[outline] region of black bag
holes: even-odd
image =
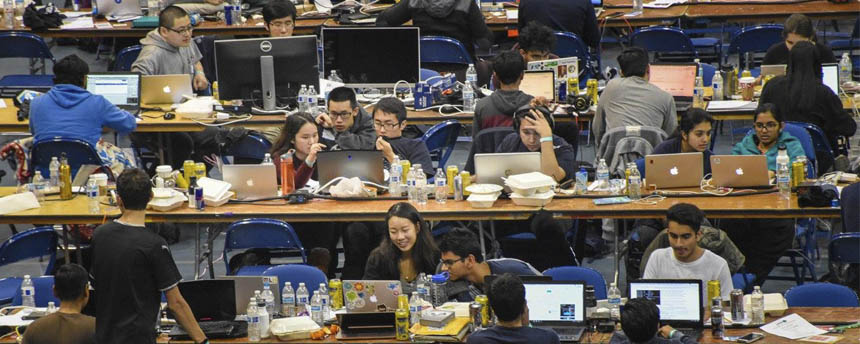
[[[33,31],[43,31],[52,28],[59,28],[62,24],[62,19],[66,19],[66,16],[59,13],[53,5],[49,5],[41,9],[37,9],[35,3],[32,3],[26,7],[23,17],[23,23]]]

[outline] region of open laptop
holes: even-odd
[[[524,282],[527,303],[529,307],[529,321],[532,327],[541,328],[553,331],[558,335],[561,342],[574,342],[579,341],[585,329],[586,312],[585,301],[585,283],[581,281],[532,281]]]
[[[760,75],[765,76],[769,75],[776,76],[781,76],[786,74],[787,66],[786,64],[777,64],[773,65],[761,65]]]
[[[115,73],[91,73],[86,76],[86,88],[90,93],[100,95],[119,108],[134,114],[138,113],[140,109],[140,100],[141,78],[140,73],[128,72],[119,72]]]
[[[339,151],[322,151],[318,153],[317,164],[317,169],[319,180],[321,186],[325,185],[332,180],[338,177],[346,177],[348,178],[357,177],[363,181],[366,181],[381,185],[384,183],[383,160],[382,152],[377,150],[343,150]]]
[[[111,18],[117,18],[141,16],[143,14],[140,1],[138,0],[96,0],[96,4],[98,9],[98,14]]]
[[[511,175],[540,171],[541,161],[540,152],[524,152],[522,153],[499,153],[475,154],[474,159],[475,167],[476,183],[483,183],[501,185],[505,185],[502,176],[506,178]]]
[[[642,279],[629,282],[629,299],[643,297],[655,302],[659,308],[661,325],[668,325],[698,341],[701,337],[704,323],[703,285],[701,280],[672,280]]]
[[[839,66],[835,63],[829,63],[827,64],[822,64],[822,79],[823,83],[831,89],[836,95],[840,95],[839,90],[839,79],[838,75],[839,71]]]
[[[397,308],[398,296],[402,294],[402,290],[400,281],[392,280],[344,280],[342,283],[344,304],[348,313],[365,312],[394,312]]]
[[[647,184],[654,185],[659,189],[685,187],[699,187],[703,174],[703,155],[700,151],[693,153],[686,153],[655,155],[647,155],[645,158],[645,175],[647,179]]]
[[[276,312],[280,313],[281,308],[280,285],[277,276],[221,276],[216,280],[230,280],[234,282],[236,311],[236,314],[245,314],[250,298],[254,296],[254,291],[258,290],[263,291],[264,280],[268,280],[270,284],[270,289],[275,296],[274,301],[274,305]]]
[[[237,196],[237,198],[241,200],[266,198],[278,196],[278,189],[275,166],[272,164],[235,164],[222,166],[223,181],[230,183]]]
[[[179,282],[178,287],[200,326],[207,338],[233,338],[247,336],[247,323],[243,321],[235,321],[236,315],[236,305],[234,281],[230,280],[198,280],[186,282]],[[175,339],[188,339],[190,335],[179,325],[175,325],[168,334]]]
[[[525,93],[534,97],[543,97],[554,102],[556,101],[556,92],[554,92],[554,72],[550,70],[530,70],[525,72],[520,86],[520,90]]]
[[[650,75],[649,82],[654,85],[672,95],[675,101],[677,111],[686,111],[692,104],[697,68],[696,63],[655,63],[650,65]]]
[[[711,155],[711,165],[712,175],[711,184],[715,186],[728,187],[763,188],[769,188],[770,184],[767,163],[767,157],[764,155]]]
[[[192,82],[190,74],[170,74],[168,75],[146,75],[142,77],[141,86],[142,84],[141,103],[145,106],[177,104],[181,103],[184,95],[193,96]]]

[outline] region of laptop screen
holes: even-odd
[[[139,95],[140,75],[135,73],[127,74],[91,74],[87,75],[87,89],[90,93],[101,95],[114,105],[119,106],[137,106],[139,103]]]
[[[838,64],[823,64],[822,67],[822,79],[823,83],[831,89],[835,94],[839,95],[838,67]]]
[[[650,299],[656,303],[660,311],[660,319],[663,321],[688,321],[701,322],[702,308],[701,281],[685,280],[671,281],[665,280],[661,281],[641,280],[640,281],[630,282],[629,291],[630,298],[635,298],[644,297]]]
[[[696,75],[696,64],[650,64],[650,75],[649,82],[654,85],[670,94],[674,97],[679,97],[692,98]]]
[[[585,304],[584,300],[585,286],[583,282],[561,281],[554,281],[552,282],[525,282],[526,299],[529,307],[529,320],[532,322],[581,322],[585,321]]]
[[[194,315],[198,321],[234,321],[236,314],[235,285],[233,280],[197,280],[195,281],[181,282],[178,284],[179,290],[185,299]]]
[[[543,97],[550,100],[553,100],[555,95],[554,88],[554,71],[525,71],[520,87],[523,92],[534,97]]]

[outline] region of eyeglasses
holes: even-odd
[[[466,259],[464,258],[458,258],[460,259],[448,260],[444,259],[440,259],[440,263],[443,265],[447,266],[451,266],[455,264],[460,261],[464,261]]]
[[[181,35],[188,34],[192,33],[193,29],[193,27],[191,26],[182,27],[177,29],[170,28],[165,26],[164,28],[165,28],[170,31],[177,33]]]
[[[373,124],[375,128],[379,129],[383,128],[387,130],[391,130],[401,125],[399,124],[401,123],[390,123],[374,122]]]
[[[344,120],[351,116],[352,116],[353,113],[350,111],[345,111],[341,112],[330,112],[329,114],[332,119],[338,119],[336,118],[344,119]]]
[[[769,131],[775,130],[779,125],[777,122],[773,122],[761,123],[757,122],[753,124],[757,130],[761,130],[766,129]]]

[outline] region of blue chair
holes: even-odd
[[[793,287],[785,292],[785,298],[789,307],[860,307],[860,302],[856,293],[848,287],[839,284],[823,283],[811,283]]]
[[[437,163],[436,167],[445,169],[447,161],[452,153],[457,142],[457,139],[462,128],[461,124],[455,120],[448,120],[437,124],[432,127],[423,135],[421,139],[427,147],[431,155]]]
[[[271,267],[262,272],[262,276],[277,276],[280,286],[279,290],[282,290],[283,284],[289,280],[294,290],[298,289],[299,283],[304,282],[311,296],[319,287],[320,283],[327,283],[326,275],[316,267],[300,264],[285,264]]]
[[[231,274],[228,253],[233,250],[255,248],[296,250],[300,252],[303,263],[307,263],[306,252],[294,230],[288,223],[279,220],[260,218],[251,218],[232,223],[227,229],[222,257],[228,274]],[[246,266],[237,271],[236,275],[258,275],[271,266]]]
[[[795,122],[789,121],[791,124],[803,127],[809,135],[812,141],[813,147],[816,157],[816,172],[818,176],[822,174],[831,166],[824,166],[823,163],[835,161],[834,160],[835,155],[831,147],[827,136],[820,127],[814,124],[801,122]]]
[[[473,60],[464,45],[456,39],[440,36],[423,36],[420,41],[420,60],[422,64],[427,63],[434,63],[455,64],[464,65],[473,64]]]
[[[728,56],[734,54],[738,54],[738,64],[741,70],[745,67],[745,54],[749,52],[754,54],[766,52],[769,47],[776,43],[783,41],[782,32],[784,26],[775,24],[764,24],[741,29],[732,39],[725,55],[725,63],[728,63]]]
[[[851,232],[847,233],[841,233],[833,235],[829,244],[829,256],[831,262],[837,263],[860,264],[860,250],[856,249],[860,246],[860,232]],[[860,186],[860,184],[854,184],[852,185]]]
[[[419,73],[420,71],[420,80],[422,81],[426,81],[431,78],[435,78],[441,76],[439,72],[430,69],[420,68]]]
[[[53,86],[53,75],[46,75],[46,59],[51,60],[52,64],[56,62],[49,48],[43,39],[38,35],[28,32],[20,32],[14,31],[0,33],[0,52],[0,58],[23,58],[38,59],[40,64],[31,61],[30,66],[30,74],[8,75],[0,78],[0,97],[12,97],[19,91],[23,89],[31,89],[39,91],[46,91]],[[41,70],[41,75],[35,75],[37,70]]]
[[[576,56],[579,60],[579,79],[581,87],[585,87],[587,80],[594,77],[594,69],[599,69],[600,62],[599,59],[599,54],[590,54],[588,47],[578,35],[570,32],[555,32],[556,44],[552,53],[562,58]]]
[[[250,133],[238,142],[229,147],[227,151],[221,159],[227,164],[226,156],[233,156],[233,163],[240,164],[238,163],[256,164],[260,163],[264,159],[265,153],[268,153],[272,145],[268,140],[261,135],[254,133]]]
[[[756,276],[754,274],[742,272],[738,272],[732,275],[733,288],[737,289],[741,289],[745,294],[752,293],[754,286],[751,282],[755,280]]]
[[[586,284],[594,286],[595,294],[595,299],[606,299],[607,293],[606,283],[601,274],[597,271],[591,268],[575,266],[564,266],[547,269],[543,273],[542,275],[551,276],[553,280],[582,280],[586,282]]]
[[[646,178],[645,170],[646,171],[645,165],[644,158],[640,158],[635,161],[636,164],[641,176],[642,179]]]
[[[44,227],[38,227],[12,235],[12,236],[0,245],[0,266],[11,264],[23,260],[37,257],[44,258],[46,255],[48,260],[45,274],[51,273],[56,257],[56,253],[58,241],[58,236],[52,227],[46,226]],[[0,304],[4,304],[12,301],[20,287],[22,279],[15,277],[0,278]]]
[[[689,61],[699,56],[692,41],[682,30],[672,27],[646,27],[638,30],[631,34],[630,41],[631,45],[642,47],[655,54],[655,60],[661,60],[660,53],[669,53],[680,54],[683,56],[690,56]]]
[[[132,65],[137,58],[142,48],[142,45],[134,45],[125,48],[118,52],[114,60],[113,67],[113,71],[130,71]]]
[[[854,26],[852,32],[848,38],[849,39],[840,39],[832,40],[828,43],[833,51],[844,50],[849,50],[860,49],[860,19],[855,20]],[[836,55],[837,59],[840,57]]]
[[[53,292],[54,280],[54,276],[50,276],[31,277],[35,291],[35,307],[47,307],[49,302],[53,302],[58,308],[60,305],[60,300],[56,298]],[[22,305],[23,298],[19,287],[12,302],[13,307]]]
[[[840,198],[842,226],[842,233],[856,232],[860,231],[860,212],[856,211],[860,206],[860,183],[856,183],[844,187],[841,193]],[[831,251],[831,258],[833,254]]]
[[[56,138],[43,140],[34,143],[31,153],[31,165],[33,169],[40,171],[43,176],[49,176],[49,165],[53,156],[59,158],[65,153],[70,167],[72,179],[74,178],[79,168],[83,165],[92,165],[101,166],[102,172],[108,175],[109,180],[115,180],[114,176],[109,166],[103,163],[97,151],[88,142],[78,139],[55,137]]]
[[[789,122],[785,122],[784,130],[799,140],[809,161],[807,175],[810,178],[816,178],[817,166],[816,152],[813,140],[806,128],[807,123]]]

